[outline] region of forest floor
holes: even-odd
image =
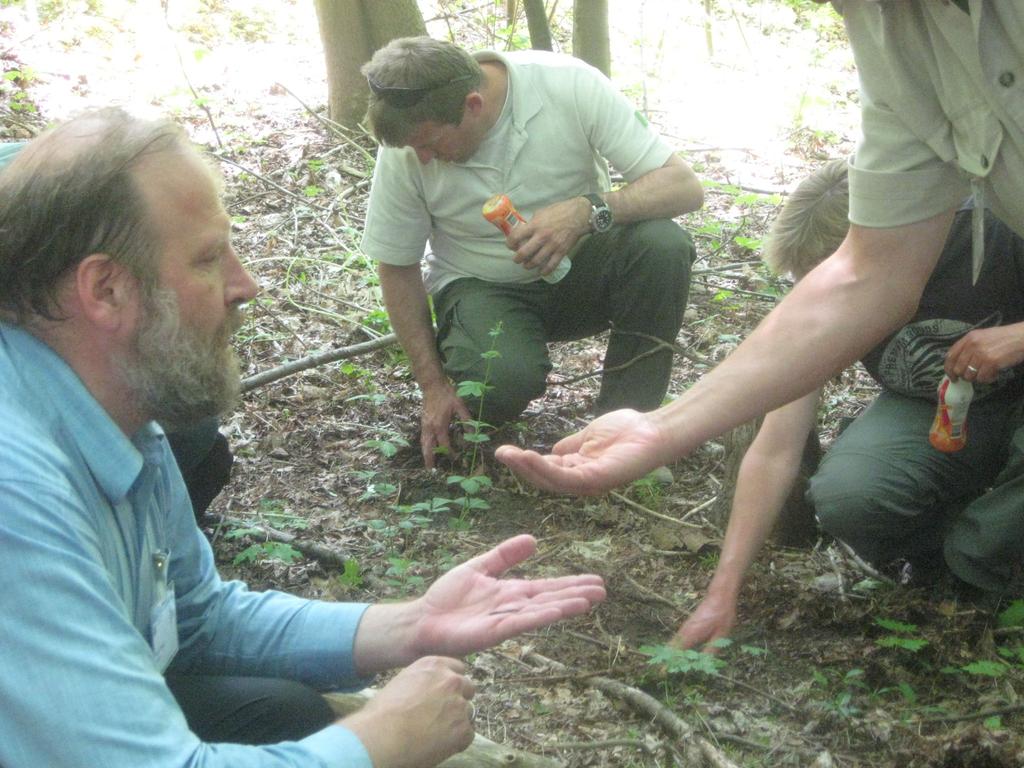
[[[652,647],[662,646],[699,602],[715,565],[728,486],[725,443],[710,443],[673,465],[671,486],[642,480],[605,497],[582,499],[543,494],[523,486],[492,458],[494,446],[509,442],[544,450],[591,419],[605,338],[552,346],[555,365],[548,391],[516,422],[492,434],[475,455],[470,446],[434,473],[424,470],[417,445],[419,396],[405,357],[395,344],[253,388],[222,424],[236,455],[233,481],[212,506],[205,525],[224,572],[254,585],[332,600],[379,601],[414,595],[450,566],[515,533],[530,532],[540,541],[540,553],[518,572],[533,577],[584,571],[604,575],[609,599],[590,615],[514,640],[468,660],[479,687],[477,729],[490,739],[558,759],[565,767],[678,765],[676,738],[623,698],[598,693],[587,681],[597,674],[646,691],[739,766],[1010,768],[1023,765],[1024,634],[1007,624],[1006,606],[978,606],[939,591],[909,589],[873,579],[826,537],[799,549],[769,545],[750,573],[733,642],[712,658],[695,652],[652,665]],[[221,161],[236,246],[263,289],[238,340],[248,376],[314,353],[378,339],[390,332],[372,267],[357,249],[375,147],[361,131],[338,132],[318,117],[325,97],[308,95],[323,78],[308,73],[288,87],[266,84],[249,93],[229,83],[203,91],[211,112],[157,100],[157,109],[172,109]],[[813,165],[851,150],[853,133],[845,116],[834,130],[811,129],[802,118],[770,135],[769,150],[740,143],[721,126],[690,128],[662,89],[651,88],[652,119],[677,141],[707,185],[707,205],[680,221],[694,234],[700,251],[669,395],[678,395],[732,349],[774,305],[788,285],[769,275],[758,260],[759,243],[786,190]],[[8,78],[0,120],[5,138],[22,138],[69,111],[73,92],[102,94],[103,70],[86,75],[82,60],[117,67],[119,24],[108,22],[102,53],[87,35],[62,50],[80,55],[73,68],[36,70],[23,89],[38,111],[10,110],[18,78]],[[853,368],[828,385],[820,426],[823,444],[870,400],[875,388],[864,374]],[[82,22],[59,18],[26,38],[13,21],[1,28],[5,71],[21,70],[55,48],[53,24]],[[267,31],[248,40],[206,28],[204,43],[236,69],[288,48]],[[752,104],[759,79],[750,69],[718,65],[691,92],[718,87],[714,78],[745,77]],[[849,99],[849,65],[841,78],[822,76],[822,92]],[[492,482],[475,495],[450,480],[481,475]],[[725,100],[701,102],[736,130]],[[814,74],[821,75],[841,42],[831,38]],[[774,47],[794,42],[784,30],[764,31]],[[562,663],[568,671],[538,667],[536,654]],[[753,38],[751,17],[733,15]]]

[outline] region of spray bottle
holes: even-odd
[[[487,200],[483,206],[482,212],[485,219],[492,223],[508,237],[513,228],[525,220],[516,209],[507,195],[497,194]],[[557,283],[567,274],[571,267],[571,263],[568,258],[563,258],[552,273],[542,276],[544,280],[550,283]]]
[[[929,441],[934,448],[945,453],[956,452],[963,448],[967,439],[967,429],[966,420],[969,406],[973,396],[973,386],[971,382],[962,378],[952,381],[948,376],[944,376],[937,390],[938,400],[935,417],[929,435]]]

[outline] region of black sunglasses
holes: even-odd
[[[393,107],[401,109],[412,107],[420,102],[430,92],[452,84],[471,79],[474,75],[466,74],[441,83],[415,88],[384,86],[374,81],[371,77],[367,76],[368,84],[374,96],[385,100]]]

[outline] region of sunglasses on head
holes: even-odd
[[[474,75],[468,74],[447,81],[426,86],[413,88],[380,85],[367,75],[367,80],[372,93],[377,97],[386,101],[395,108],[409,108],[419,103],[430,92],[452,84],[471,79]]]

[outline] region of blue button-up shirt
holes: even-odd
[[[251,593],[240,583],[220,580],[210,546],[195,524],[185,488],[160,427],[150,422],[129,439],[91,395],[72,369],[45,344],[19,328],[0,323],[0,636],[0,764],[6,768],[225,766],[328,766],[370,768],[372,762],[354,733],[335,724],[301,741],[265,747],[202,743],[190,730],[157,665],[150,644],[150,615],[158,593],[153,554],[169,550],[168,578],[175,586],[180,649],[170,668],[175,672],[282,677],[299,680],[323,689],[359,683],[351,658],[355,632],[366,606],[312,602],[276,592]]]

